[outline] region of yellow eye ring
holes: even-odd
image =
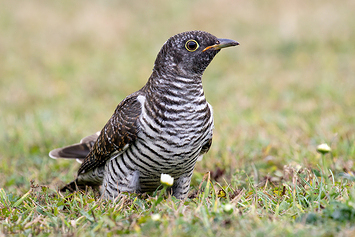
[[[198,45],[197,41],[191,39],[189,40],[185,43],[185,47],[189,52],[193,52],[197,50],[199,47],[199,43]]]

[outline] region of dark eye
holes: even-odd
[[[197,42],[198,41],[192,40],[188,40],[185,45],[185,47],[188,51],[193,52],[198,49],[199,45]]]

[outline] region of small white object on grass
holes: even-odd
[[[233,212],[233,205],[229,203],[228,203],[226,204],[225,204],[223,208],[224,212],[229,213],[229,214]]]
[[[174,180],[173,176],[172,178],[169,174],[163,174],[162,172],[161,176],[160,181],[163,185],[169,186],[169,187],[173,185]]]
[[[325,154],[331,151],[331,148],[325,143],[321,144],[317,146],[317,151],[322,154],[324,155]]]
[[[156,213],[157,214],[152,214],[151,217],[152,220],[155,221],[159,221],[161,217],[160,214]]]

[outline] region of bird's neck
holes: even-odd
[[[153,70],[153,72],[147,83],[145,87],[147,94],[160,94],[160,96],[168,95],[170,96],[173,94],[185,99],[197,97],[204,97],[203,89],[202,84],[202,76],[197,76],[191,77],[183,76],[173,73],[161,73],[158,71]]]

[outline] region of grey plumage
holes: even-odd
[[[98,133],[93,134],[82,139],[79,143],[68,146],[62,148],[58,148],[51,151],[50,150],[49,156],[54,159],[60,158],[69,159],[75,159],[80,163],[82,163],[94,145],[97,139],[100,134],[100,132],[96,132]]]
[[[173,195],[181,199],[186,197],[189,189],[191,178],[197,159],[209,150],[212,141],[213,119],[212,107],[207,103],[202,86],[202,74],[211,61],[221,48],[238,45],[236,41],[220,39],[206,32],[198,31],[190,31],[173,36],[164,44],[157,57],[152,74],[144,87],[138,91],[126,97],[117,107],[114,113],[97,137],[96,142],[93,137],[73,146],[56,149],[50,153],[50,157],[81,158],[86,154],[85,158],[79,170],[77,179],[65,186],[62,191],[68,190],[72,191],[88,186],[101,186],[101,194],[108,199],[114,199],[121,192],[149,192],[154,191],[160,186],[160,174],[165,173],[174,177],[174,183],[172,187]],[[78,148],[80,157],[75,157]]]

